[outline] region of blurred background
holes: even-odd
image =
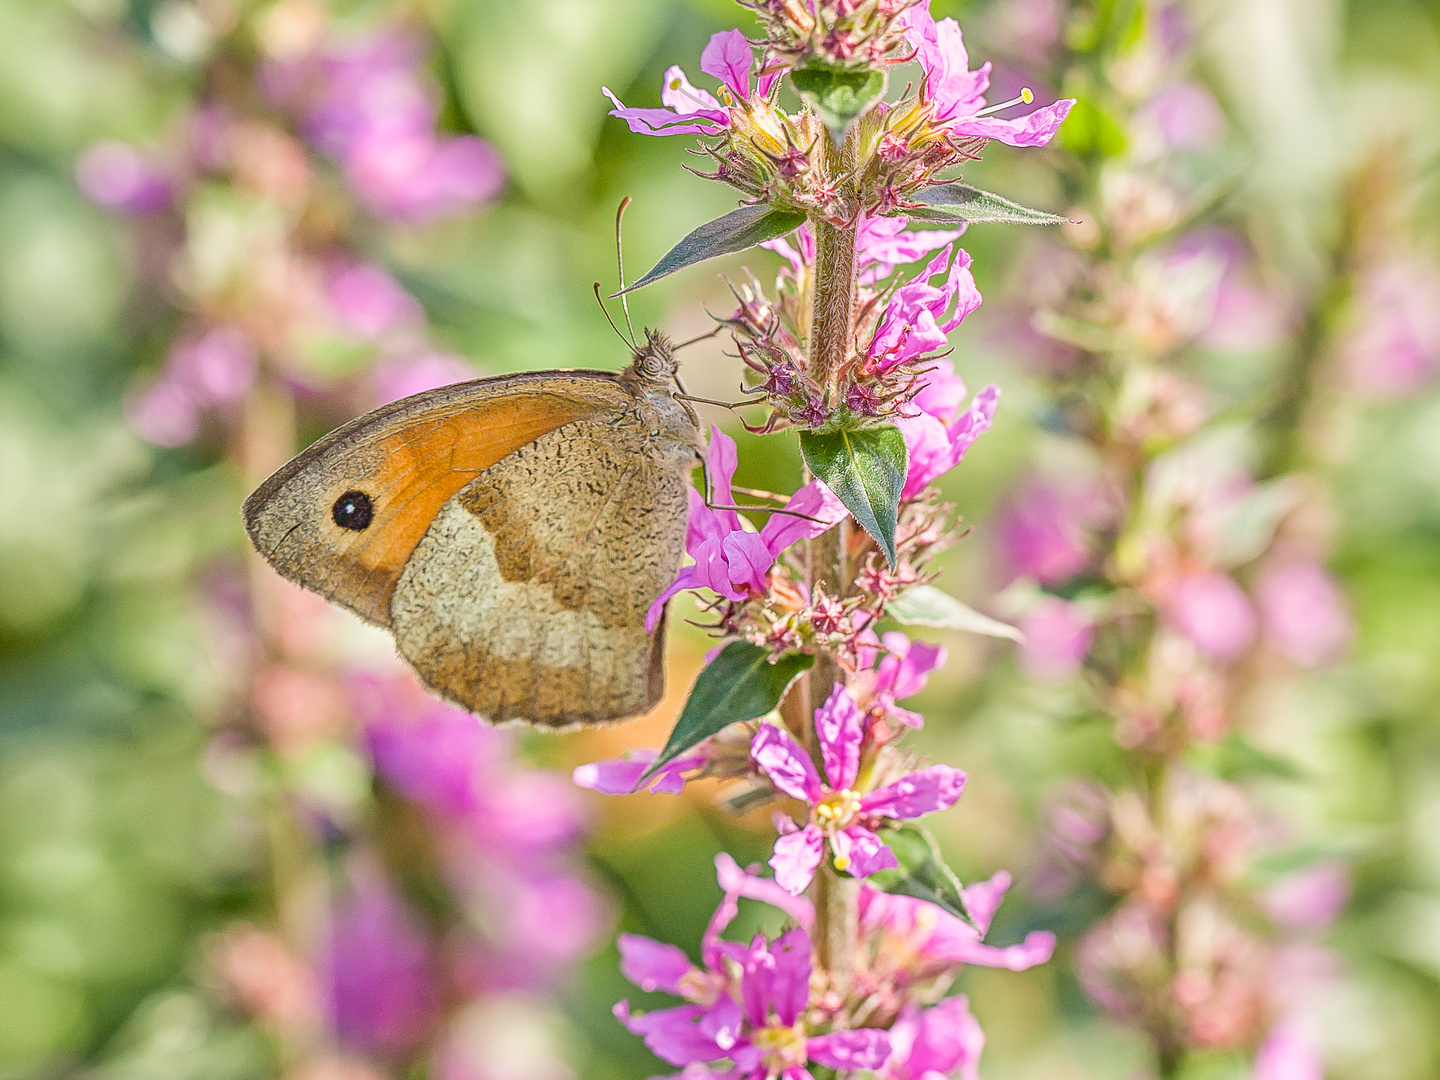
[[[661,742],[709,643],[698,628],[675,625],[668,699],[654,715],[610,731],[543,738],[478,728],[415,691],[385,637],[283,585],[248,558],[238,507],[250,488],[307,441],[380,402],[475,374],[561,366],[621,367],[629,358],[595,306],[590,283],[615,281],[613,215],[624,195],[630,277],[735,198],[685,171],[687,138],[643,139],[607,117],[602,83],[630,104],[653,105],[668,64],[691,69],[711,32],[751,23],[730,0],[431,0],[327,5],[314,0],[0,0],[0,1077],[627,1080],[665,1071],[609,1014],[625,991],[611,941],[618,927],[695,947],[715,901],[714,852],[764,860],[769,823],[725,815],[706,782],[677,797],[590,798],[567,783],[572,766]],[[1265,482],[1285,474],[1343,596],[1326,656],[1260,672],[1237,707],[1256,753],[1288,764],[1238,778],[1291,850],[1344,867],[1350,903],[1314,935],[1336,962],[1324,1036],[1331,1077],[1420,1080],[1440,1075],[1440,205],[1440,7],[1430,0],[1202,0],[1180,5],[1052,0],[934,0],[934,13],[961,19],[973,59],[995,59],[998,97],[1023,84],[1082,99],[1054,147],[1022,152],[993,144],[966,180],[1079,221],[1061,237],[990,224],[965,236],[986,303],[952,338],[959,373],[1004,388],[1000,419],[946,483],[972,534],[948,553],[944,586],[999,618],[1024,617],[1034,586],[1070,579],[1090,556],[1084,511],[1059,512],[1043,493],[1083,487],[1056,405],[1085,392],[1073,355],[1094,345],[1035,313],[1071,290],[1075,260],[1099,259],[1086,220],[1157,236],[1186,214],[1204,251],[1230,253],[1200,285],[1161,285],[1145,310],[1186,379],[1207,391],[1206,427],[1175,475],[1234,457]],[[1146,1043],[1082,993],[1070,946],[1105,909],[1100,891],[1054,887],[1054,809],[1088,779],[1124,771],[1114,720],[1089,705],[1070,663],[998,640],[938,631],[952,657],[921,698],[924,750],[970,772],[968,791],[936,829],[965,881],[1008,866],[1020,883],[991,937],[1004,943],[1040,926],[1062,935],[1056,962],[1022,974],[971,969],[960,982],[989,1036],[984,1076],[1057,1080],[1143,1076]],[[681,274],[634,296],[635,319],[684,338],[729,312],[722,273],[774,276],[776,256],[759,253]],[[800,481],[795,439],[742,440],[740,482],[782,491]],[[696,394],[730,396],[740,369],[717,338],[685,352],[684,375]],[[1243,1061],[1197,1056],[1187,1076],[1246,1076]]]

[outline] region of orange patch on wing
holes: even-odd
[[[491,402],[439,420],[425,420],[385,436],[371,444],[385,459],[367,478],[376,507],[374,522],[356,538],[355,557],[374,611],[387,611],[392,591],[411,555],[445,502],[480,473],[530,442],[565,424],[595,413],[594,405],[555,395],[526,394]]]

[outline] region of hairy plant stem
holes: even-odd
[[[810,222],[816,238],[813,314],[808,361],[809,375],[821,386],[832,409],[839,401],[841,376],[851,354],[855,334],[856,286],[856,231],[815,218]],[[858,880],[837,873],[828,859],[820,865],[810,893],[817,913],[813,936],[816,963],[833,989],[843,994],[848,986],[858,932]],[[841,597],[850,586],[852,575],[846,559],[850,519],[807,543],[807,580],[812,590],[822,583],[830,596]],[[822,652],[797,691],[806,748],[823,771],[814,725],[814,709],[823,704],[842,675],[834,656]],[[853,136],[838,147],[823,138],[826,174],[841,184],[856,154]]]

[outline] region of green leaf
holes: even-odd
[[[814,664],[814,657],[803,653],[787,653],[771,664],[769,650],[743,640],[734,640],[725,645],[715,659],[700,672],[677,722],[663,750],[644,775],[648,776],[703,741],[731,724],[763,716],[775,709],[796,677]]]
[[[984,615],[939,589],[929,585],[918,585],[907,590],[886,606],[886,615],[904,624],[959,630],[1020,641],[1025,637],[1018,629],[1008,624]]]
[[[793,70],[790,75],[792,85],[796,91],[830,129],[837,142],[841,140],[849,124],[885,92],[885,76],[883,71],[871,68],[841,69],[819,66],[809,66]]]
[[[1259,776],[1269,776],[1284,779],[1299,779],[1303,775],[1300,769],[1290,761],[1273,756],[1257,748],[1237,732],[1232,731],[1220,742],[1208,745],[1200,744],[1191,747],[1187,755],[1189,763],[1197,769],[1227,781],[1236,781]]]
[[[956,182],[937,185],[921,190],[913,198],[923,206],[902,211],[903,215],[915,220],[936,221],[962,221],[974,223],[1006,223],[1036,225],[1057,225],[1065,223],[1067,218],[1028,208],[999,196],[961,183]]]
[[[805,222],[806,216],[801,212],[777,209],[763,204],[740,207],[695,229],[667,252],[653,268],[637,281],[613,294],[613,298],[648,285],[679,270],[713,258],[742,251],[787,234]]]
[[[886,870],[871,875],[867,880],[874,886],[888,893],[907,896],[930,902],[967,922],[972,922],[964,901],[960,882],[944,861],[934,837],[924,827],[907,823],[880,830],[879,835],[895,854],[899,865],[898,869]]]
[[[816,477],[823,481],[881,547],[892,567],[896,564],[895,536],[899,503],[908,470],[908,451],[902,434],[893,424],[872,427],[826,431],[801,431],[800,447],[807,466]]]

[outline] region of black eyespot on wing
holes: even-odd
[[[338,527],[355,531],[363,531],[371,524],[373,517],[373,507],[370,497],[364,492],[357,490],[350,490],[341,495],[332,506],[332,518]]]

